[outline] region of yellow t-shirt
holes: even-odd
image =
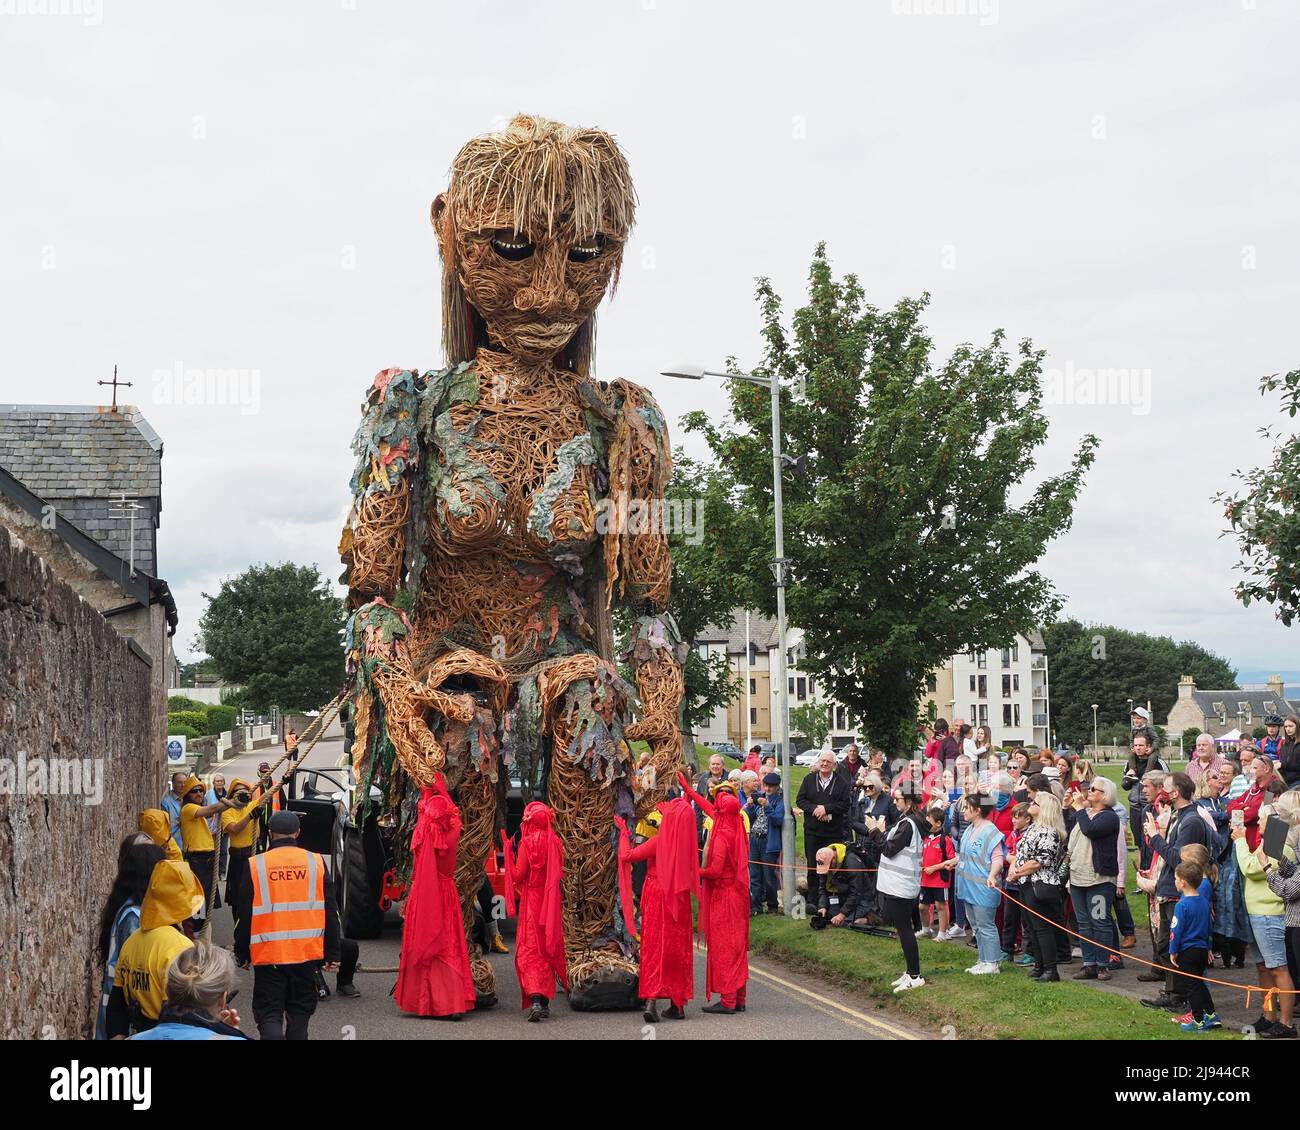
[[[742,809],[741,811],[742,823],[745,833],[748,837],[750,830],[750,821],[747,813]],[[703,823],[703,827],[706,833],[712,830],[713,822],[712,817],[705,817]]]
[[[197,814],[203,806],[191,803],[182,806],[179,822],[184,852],[208,852],[214,850],[213,838],[206,818],[200,817]]]
[[[258,803],[251,800],[248,805],[238,808],[229,809],[222,813],[221,819],[223,828],[227,834],[229,846],[235,848],[245,848],[252,847],[258,830],[258,820],[252,819],[240,832],[231,832],[230,828],[239,822],[247,815],[258,807]]]
[[[150,1020],[157,1020],[166,999],[166,974],[171,963],[178,954],[192,945],[191,941],[179,930],[173,926],[165,926],[147,930],[138,930],[127,939],[119,953],[113,985],[122,988],[128,1004],[137,1003],[142,1014]]]

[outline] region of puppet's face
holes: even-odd
[[[548,233],[544,222],[523,220],[516,234],[511,219],[498,215],[498,227],[454,233],[456,269],[468,300],[484,320],[493,343],[518,359],[531,362],[549,362],[566,347],[582,324],[592,315],[606,290],[622,252],[623,238],[609,233],[576,230],[571,207],[566,205]],[[435,226],[440,211],[435,202]]]

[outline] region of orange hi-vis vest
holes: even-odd
[[[252,875],[253,897],[250,925],[250,954],[253,965],[294,964],[323,960],[326,918],[324,862],[319,855],[297,847],[281,847],[253,856],[249,863]]]

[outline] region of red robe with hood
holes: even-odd
[[[474,1008],[475,994],[460,903],[454,878],[461,822],[459,810],[448,793],[440,774],[433,788],[423,788],[412,843],[414,862],[407,901],[395,999],[402,1012],[423,1016],[444,1016],[464,1013]]]
[[[711,804],[684,784],[691,796],[713,822],[706,848],[706,865],[701,869],[702,891],[699,919],[700,933],[707,946],[706,979],[706,998],[717,992],[728,1006],[744,1004],[748,972],[748,950],[750,915],[748,868],[748,839],[743,825],[738,798],[730,792],[722,791]]]
[[[681,1009],[693,996],[694,955],[692,937],[692,897],[698,889],[698,843],[695,817],[688,800],[678,799],[658,805],[663,817],[658,833],[641,845],[631,847],[626,825],[621,823],[620,880],[625,923],[632,924],[631,864],[644,861],[648,864],[641,897],[641,944],[638,995],[644,1000],[667,999]]]
[[[549,1000],[555,995],[557,982],[568,990],[563,927],[561,881],[563,874],[563,850],[561,842],[553,827],[553,811],[545,804],[535,801],[526,806],[522,820],[519,854],[514,856],[509,838],[505,842],[505,892],[507,913],[517,916],[515,963],[524,1009],[528,1008],[534,994]]]

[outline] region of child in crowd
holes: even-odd
[[[1215,1013],[1208,983],[1204,979],[1210,946],[1212,887],[1201,868],[1192,862],[1180,862],[1175,870],[1175,886],[1181,896],[1171,921],[1169,957],[1179,971],[1178,983],[1192,1008],[1187,1016],[1179,1018],[1181,1031],[1204,1032],[1222,1026]]]
[[[923,841],[922,856],[920,902],[922,926],[918,936],[942,938],[949,928],[948,894],[951,883],[951,870],[945,864],[956,856],[952,839],[944,831],[945,808],[937,804],[927,811],[929,833]],[[931,926],[931,913],[937,914],[937,926]]]
[[[1033,965],[1034,959],[1028,949],[1033,934],[1024,918],[1024,913],[1017,902],[1023,902],[1023,883],[1019,880],[1007,880],[1004,889],[1010,897],[1003,902],[1002,949],[1009,956],[1017,953],[1015,946],[1017,934],[1022,932],[1025,943],[1025,952],[1015,959],[1017,965]],[[1004,836],[1007,862],[1004,874],[1008,873],[1015,864],[1016,845],[1020,835],[1032,824],[1032,814],[1028,802],[1020,802],[1012,809],[1012,830]]]

